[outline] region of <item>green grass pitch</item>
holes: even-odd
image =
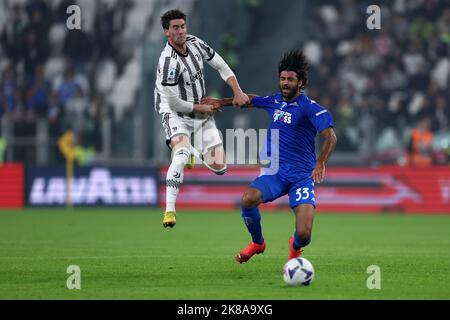
[[[177,225],[172,229],[163,229],[160,209],[76,209],[69,211],[63,209],[29,210],[21,211],[0,211],[0,299],[198,299],[202,300],[237,299],[268,300],[289,299],[450,299],[450,216],[343,214],[317,214],[315,218],[312,243],[305,249],[304,256],[312,262],[315,268],[315,279],[309,287],[289,287],[283,283],[281,271],[288,254],[288,237],[293,233],[294,217],[290,212],[262,213],[262,223],[267,245],[266,252],[241,265],[237,264],[233,258],[250,240],[238,212],[209,212],[179,211]],[[81,272],[81,290],[69,290],[66,286],[69,265],[79,265]],[[369,290],[366,285],[369,275],[366,268],[375,264],[381,268],[381,289]]]

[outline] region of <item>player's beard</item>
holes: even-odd
[[[177,38],[174,42],[173,40],[173,44],[175,48],[180,50],[184,49],[185,44],[186,42],[182,40],[178,39]]]
[[[182,46],[184,46],[186,42],[186,36],[179,36],[181,37],[177,37],[176,40],[177,45]]]
[[[177,49],[183,51],[186,43],[186,36],[171,35],[170,38],[170,42],[172,46],[173,46]]]
[[[280,86],[280,90],[284,99],[289,101],[290,100],[291,100],[297,96],[299,91],[298,87],[294,87],[292,88]],[[283,91],[283,89],[287,89],[290,91]]]

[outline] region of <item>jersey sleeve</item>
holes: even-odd
[[[266,109],[271,108],[272,105],[274,101],[274,97],[272,96],[266,96],[262,97],[260,96],[256,96],[252,98],[250,102],[251,104],[252,105],[258,108],[261,108]]]
[[[306,103],[310,103],[305,108],[309,119],[312,124],[316,129],[319,133],[328,128],[329,127],[334,127],[334,122],[331,113],[326,109],[322,106],[313,100],[310,100]]]
[[[161,77],[161,85],[166,86],[173,86],[178,85],[179,77],[180,79],[181,70],[181,66],[179,62],[175,59],[170,57],[165,57],[160,63],[158,70],[159,73],[160,71]]]
[[[193,36],[188,36],[188,40],[191,38],[197,47],[201,54],[204,60],[209,61],[214,58],[215,54],[216,54],[215,50],[210,47],[206,42],[202,40],[197,37]]]

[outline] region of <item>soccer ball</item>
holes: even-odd
[[[304,258],[300,257],[289,260],[284,266],[283,271],[283,278],[286,283],[291,286],[297,286],[302,285],[306,286],[310,284],[313,280],[314,276],[314,270],[313,266],[310,261]]]

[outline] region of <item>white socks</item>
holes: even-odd
[[[167,172],[166,181],[166,212],[170,211],[174,212],[176,211],[175,207],[176,199],[178,195],[180,186],[183,183],[184,169],[185,166],[189,160],[191,152],[188,148],[184,147],[176,150],[173,156],[171,164]]]

